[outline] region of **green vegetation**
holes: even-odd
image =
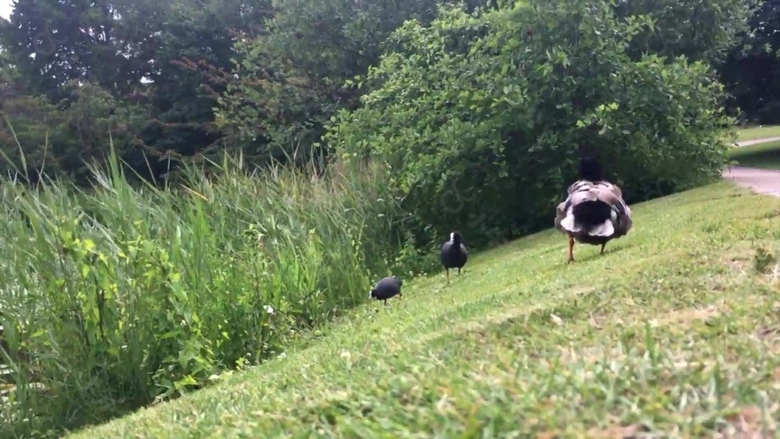
[[[737,132],[737,141],[746,141],[759,139],[766,138],[776,137],[780,137],[780,125],[776,126],[768,126],[745,128],[739,129]]]
[[[755,124],[774,118],[771,74],[780,48],[780,8],[736,0],[632,0],[420,1],[286,0],[134,1],[16,0],[10,20],[0,19],[0,306],[0,364],[12,377],[0,376],[0,437],[49,437],[209,386],[218,375],[271,360],[287,349],[323,349],[317,330],[340,318],[328,340],[344,340],[354,358],[366,349],[366,333],[346,342],[358,322],[394,323],[409,336],[429,339],[434,357],[475,365],[468,349],[496,362],[475,371],[501,368],[507,351],[483,352],[471,335],[441,334],[444,323],[461,329],[488,315],[484,347],[501,346],[500,334],[515,341],[521,329],[492,325],[498,299],[521,316],[529,303],[542,307],[572,306],[555,311],[566,323],[521,348],[550,358],[554,343],[586,340],[573,313],[615,298],[628,300],[630,280],[678,307],[689,283],[669,265],[675,260],[704,276],[720,265],[694,265],[720,245],[764,229],[760,220],[730,236],[716,233],[716,226],[733,222],[725,212],[701,221],[647,209],[648,229],[614,247],[626,251],[571,267],[559,264],[543,234],[475,259],[473,276],[459,279],[469,293],[425,290],[439,278],[412,281],[437,266],[435,249],[450,230],[459,229],[473,253],[550,227],[555,204],[573,178],[581,152],[595,152],[632,204],[708,184],[726,164],[735,118]],[[274,361],[261,368],[264,404],[281,414],[261,421],[285,424],[289,412],[311,422],[332,418],[324,395],[340,383],[311,378],[311,402],[294,400],[273,377],[289,372],[291,389],[300,377]],[[390,273],[407,279],[412,295],[386,313],[347,311],[364,303],[370,283]],[[363,370],[353,378],[402,392],[365,396],[424,406],[430,396],[378,375],[369,380]],[[398,356],[386,365],[430,379],[442,366]],[[467,385],[455,383],[457,407],[441,401],[442,423],[461,413]],[[310,367],[327,371],[344,368],[340,353]],[[563,384],[552,380],[526,394],[544,398]],[[606,347],[617,338],[617,329],[601,322]],[[650,265],[631,242],[666,260]],[[514,273],[493,286],[481,272]],[[693,193],[701,199],[728,192],[725,186]],[[677,284],[642,284],[666,272]],[[519,259],[507,266],[489,260],[502,254]],[[653,307],[655,298],[640,294],[631,299]],[[622,400],[607,398],[608,410],[625,408]],[[158,428],[197,426],[187,417],[183,426],[167,421]],[[382,332],[378,349],[396,349]],[[415,422],[443,425],[423,412]],[[543,317],[528,311],[525,329]],[[637,261],[602,270],[625,256]],[[534,363],[525,376],[545,377]],[[90,165],[110,157],[108,171]],[[661,223],[674,229],[662,243]],[[569,289],[588,292],[569,302]],[[382,415],[399,423],[404,411]]]
[[[721,130],[732,122],[716,107],[723,97],[721,84],[709,80],[709,67],[704,63],[646,55],[637,60],[631,57],[631,42],[648,24],[644,18],[622,22],[608,2],[536,2],[524,3],[474,16],[459,8],[441,8],[439,17],[427,28],[409,20],[389,37],[394,47],[366,77],[357,79],[371,89],[361,99],[363,105],[355,111],[341,111],[325,137],[347,163],[368,158],[385,163],[393,189],[404,195],[402,206],[412,219],[406,225],[423,244],[433,230],[442,237],[456,224],[473,246],[549,228],[549,206],[573,179],[580,148],[594,151],[609,164],[611,177],[621,185],[632,203],[692,187],[719,177],[729,148],[721,141]]]
[[[731,438],[739,427],[756,434],[780,415],[778,383],[780,368],[778,325],[770,310],[778,303],[777,255],[780,250],[780,210],[765,197],[721,183],[634,206],[636,228],[626,237],[609,245],[603,258],[594,246],[575,246],[576,264],[565,265],[565,237],[552,229],[475,256],[464,273],[445,288],[443,273],[405,284],[404,297],[384,307],[378,304],[366,305],[316,333],[312,346],[287,352],[285,357],[228,377],[220,385],[68,437],[72,438],[129,437],[140,438],[219,437],[306,437],[310,435],[348,437],[474,437],[488,430],[492,436],[579,437],[588,430],[592,437],[618,437],[643,422],[656,431],[691,437],[709,436],[716,430]]]
[[[338,0],[220,0],[198,1],[145,0],[123,2],[96,0],[83,4],[75,0],[15,0],[9,20],[0,18],[0,108],[15,126],[30,168],[90,186],[81,157],[102,159],[106,152],[105,125],[112,126],[118,156],[147,179],[166,173],[172,178],[181,164],[208,157],[218,161],[223,150],[242,153],[248,162],[263,165],[271,158],[301,162],[314,155],[320,159],[332,152],[320,137],[339,110],[352,110],[362,105],[360,97],[373,90],[368,84],[344,83],[358,75],[363,76],[397,45],[388,37],[408,19],[428,26],[436,17],[438,7],[462,3],[469,11],[516,7],[506,0],[396,0],[389,2]],[[746,120],[774,116],[778,111],[761,111],[773,104],[771,79],[776,57],[756,57],[756,52],[774,53],[780,48],[773,28],[777,7],[770,1],[756,11],[754,1],[711,0],[702,13],[690,14],[703,7],[700,0],[597,0],[599,13],[610,7],[619,21],[654,23],[623,35],[602,35],[601,41],[631,38],[624,53],[637,62],[645,53],[672,59],[683,55],[689,62],[700,61],[717,69],[735,96],[728,106],[737,115],[734,101],[746,108]],[[534,47],[546,44],[546,23],[520,30],[507,42],[512,48],[532,38]],[[562,45],[537,80],[564,72],[560,57],[571,48]],[[14,152],[18,146],[4,125],[0,123],[0,148]],[[549,39],[550,46],[575,39],[580,29],[569,21],[566,35]],[[513,101],[519,90],[509,89],[501,108],[526,105]],[[512,78],[529,71],[508,65],[504,75]],[[568,101],[579,113],[591,110],[591,103]],[[558,86],[585,73],[577,71],[558,77]],[[651,71],[642,68],[641,88],[654,80]],[[496,71],[489,77],[476,79],[480,85],[497,83]],[[567,83],[557,94],[566,95],[576,84]],[[0,173],[12,171],[10,163],[0,162]],[[481,34],[475,26],[463,43]],[[562,121],[568,122],[573,110],[565,107]],[[581,29],[593,45],[593,29]],[[608,97],[602,83],[595,98]],[[510,60],[524,57],[505,53],[499,57]],[[621,84],[614,83],[610,94],[619,94]],[[574,48],[572,55],[581,61],[582,51]],[[626,74],[625,65],[615,65],[617,72]],[[553,108],[539,108],[540,113],[552,113]],[[573,99],[586,97],[580,89]],[[463,46],[447,48],[462,53]],[[614,60],[614,52],[601,57]],[[418,56],[427,48],[416,47]],[[658,118],[661,128],[669,123]]]
[[[131,187],[114,166],[112,175],[96,174],[100,185],[90,193],[75,193],[54,182],[30,191],[21,185],[4,184],[0,196],[2,219],[0,227],[0,301],[9,358],[14,370],[12,403],[0,405],[0,438],[104,419],[151,401],[208,384],[213,373],[277,356],[285,345],[298,339],[300,330],[313,327],[364,301],[371,281],[386,274],[398,258],[397,245],[383,246],[395,207],[370,168],[348,180],[334,169],[327,178],[283,169],[251,177],[226,160],[220,178],[209,178],[193,168],[187,174],[188,185],[164,190]],[[46,390],[38,391],[27,384],[35,382]],[[393,271],[404,272],[404,267],[395,265]]]
[[[738,166],[768,169],[775,169],[780,170],[780,141],[769,142],[756,144],[732,149],[729,154],[731,159],[738,162]]]

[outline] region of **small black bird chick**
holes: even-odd
[[[442,264],[445,268],[447,275],[447,283],[449,283],[449,268],[458,268],[458,274],[460,274],[462,267],[466,264],[468,257],[467,247],[461,243],[461,235],[457,232],[452,232],[450,235],[450,240],[444,243],[441,247],[440,255]]]
[[[369,300],[382,300],[386,306],[387,300],[397,295],[402,297],[401,288],[403,281],[395,277],[386,277],[381,279],[369,293]]]

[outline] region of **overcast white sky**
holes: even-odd
[[[0,0],[0,17],[7,18],[8,18],[11,12],[12,7],[11,5],[13,0]]]

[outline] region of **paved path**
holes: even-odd
[[[747,187],[758,193],[780,197],[780,171],[740,167],[733,167],[724,171],[722,175],[726,179],[731,180],[740,186]]]
[[[769,142],[780,141],[780,136],[776,136],[774,137],[770,137],[757,139],[749,140],[738,142],[735,143],[735,146],[738,147],[748,146],[756,144],[765,143]]]
[[[741,167],[732,167],[722,172],[724,178],[732,181],[741,186],[749,188],[758,193],[780,197],[780,171]],[[739,147],[762,143],[771,142],[780,140],[780,137],[770,137],[738,142],[735,146]]]

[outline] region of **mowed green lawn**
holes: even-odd
[[[730,158],[738,162],[739,166],[769,169],[775,169],[780,170],[780,141],[774,141],[772,142],[762,143],[741,147],[736,147],[730,150]]]
[[[780,137],[780,124],[775,126],[767,126],[747,128],[737,130],[737,141],[743,141],[774,137]]]
[[[623,437],[644,429],[665,433],[662,437],[712,437],[713,430],[734,438],[738,431],[770,437],[780,414],[780,285],[776,279],[774,255],[780,253],[780,200],[745,191],[725,182],[634,206],[634,228],[628,236],[609,244],[605,256],[598,255],[598,247],[576,245],[574,264],[566,265],[566,238],[552,229],[472,257],[463,274],[446,287],[443,273],[405,283],[404,297],[383,307],[379,302],[366,305],[317,334],[309,347],[245,372],[233,374],[216,386],[136,413],[125,418],[69,436],[73,438],[269,438],[338,437],[342,438]]]

